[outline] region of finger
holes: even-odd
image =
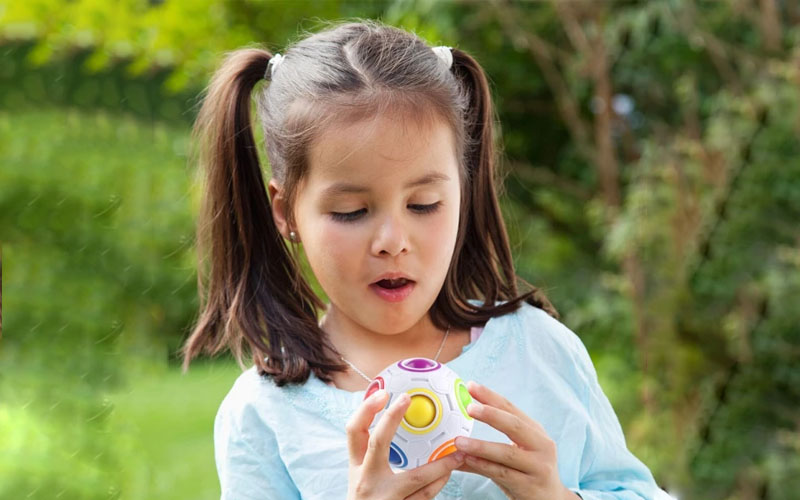
[[[487,387],[470,380],[467,384],[467,389],[472,397],[482,403],[508,412],[521,418],[526,418],[527,416],[507,399],[503,396],[493,391]]]
[[[389,407],[382,415],[369,437],[367,443],[366,453],[363,461],[369,473],[381,473],[388,467],[389,451],[391,441],[410,403],[410,396],[406,393],[401,393],[393,402]]]
[[[411,495],[409,496],[415,500],[418,498],[423,499],[433,498],[445,484],[449,478],[452,471],[456,469],[464,463],[464,454],[456,452],[411,470],[404,472],[395,477],[401,481],[400,492],[401,496]],[[444,476],[444,481],[437,487],[435,486]]]
[[[507,399],[501,395],[484,386],[470,380],[467,385],[468,390],[475,400],[472,402],[484,403],[483,407],[493,407],[507,412],[515,416],[532,428],[538,431],[539,439],[547,438],[548,436],[543,426],[537,421],[531,418]],[[512,441],[517,442],[513,437]],[[480,412],[480,406],[477,411]]]
[[[534,453],[531,451],[524,450],[515,445],[486,441],[458,436],[455,441],[456,448],[468,455],[486,459],[492,462],[517,470],[526,474],[531,474],[535,472],[534,464],[535,460]]]
[[[368,445],[369,434],[368,430],[376,414],[384,407],[387,394],[386,390],[379,390],[374,393],[361,404],[346,424],[346,428],[349,458],[351,464],[358,465],[362,465]]]
[[[445,476],[443,476],[409,496],[404,499],[407,500],[428,500],[433,499],[444,486],[450,478],[451,474],[449,471]]]
[[[464,463],[455,469],[456,470],[464,472],[472,473],[477,474],[478,472],[470,467],[465,461]]]
[[[475,419],[479,420],[504,433],[513,442],[525,450],[535,450],[545,446],[545,440],[549,439],[541,426],[531,425],[534,421],[528,417],[522,418],[505,410],[474,401],[467,406],[467,413]]]
[[[482,458],[466,455],[465,460],[465,464],[479,474],[491,479],[501,487],[510,490],[518,489],[516,485],[522,485],[528,480],[527,476],[522,472]]]

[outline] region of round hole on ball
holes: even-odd
[[[407,364],[410,368],[419,369],[423,369],[431,367],[435,365],[429,360],[421,358],[416,358],[408,361]]]
[[[466,386],[461,382],[458,387],[458,395],[462,408],[466,408],[473,400]]]
[[[381,389],[382,387],[381,380],[375,380],[372,381],[368,387],[364,396],[365,400],[375,392]]]
[[[390,446],[389,455],[389,463],[392,465],[403,465],[404,461],[400,451],[395,447],[394,443]]]

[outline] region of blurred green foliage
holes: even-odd
[[[186,131],[155,122],[149,126],[123,115],[65,109],[41,109],[0,114],[0,149],[3,159],[3,181],[0,187],[0,216],[6,261],[15,271],[5,275],[5,340],[0,356],[4,370],[0,392],[11,436],[19,432],[16,423],[22,415],[29,417],[30,435],[18,441],[21,448],[0,453],[10,466],[1,468],[0,498],[17,498],[40,487],[45,493],[63,492],[62,498],[105,498],[118,481],[119,464],[126,459],[103,437],[114,434],[107,421],[113,407],[103,393],[127,383],[126,370],[135,372],[159,359],[165,364],[170,335],[178,337],[197,306],[192,257],[191,195],[185,163]],[[3,447],[18,440],[0,439]]]
[[[193,165],[187,165],[188,134],[202,89],[225,51],[256,44],[278,51],[331,18],[376,17],[418,33],[433,45],[444,44],[469,50],[487,70],[496,99],[504,149],[502,202],[520,275],[543,289],[590,350],[604,388],[620,418],[631,450],[651,467],[659,483],[682,499],[792,499],[800,488],[800,95],[800,5],[776,0],[733,2],[592,2],[280,1],[118,2],[38,0],[0,4],[0,159],[0,232],[6,265],[5,324],[0,356],[0,498],[211,498],[216,490],[210,427],[215,409],[237,372],[228,359],[176,376],[175,353],[197,313],[194,225],[199,193]]]

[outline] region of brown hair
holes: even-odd
[[[453,65],[449,69],[429,46],[415,34],[371,20],[340,23],[303,39],[287,49],[271,80],[256,93],[256,110],[263,129],[272,175],[283,188],[290,226],[297,184],[307,175],[309,146],[323,131],[338,122],[361,120],[388,111],[405,111],[421,120],[436,117],[448,122],[455,134],[461,169],[462,205],[454,254],[443,286],[429,312],[436,327],[466,328],[484,324],[489,318],[515,311],[523,300],[559,318],[555,308],[538,289],[520,279],[530,290],[519,296],[508,238],[495,191],[494,111],[488,82],[480,65],[467,52],[452,48]],[[205,198],[198,224],[198,284],[202,314],[182,348],[184,373],[200,351],[214,356],[227,346],[243,369],[245,353],[251,354],[260,374],[271,376],[277,385],[306,382],[311,370],[323,381],[330,382],[332,372],[347,370],[317,322],[318,312],[326,309],[301,274],[296,246],[287,247],[275,224],[259,162],[250,118],[251,92],[264,79],[272,53],[260,48],[244,48],[230,52],[212,77],[193,130],[193,143],[200,146],[199,161],[205,172]],[[484,306],[475,306],[467,300],[481,298]]]

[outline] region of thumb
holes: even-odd
[[[386,390],[378,390],[363,401],[348,421],[345,428],[347,436],[349,459],[351,464],[360,466],[363,462],[367,449],[369,438],[369,428],[375,416],[385,405],[387,394]]]

